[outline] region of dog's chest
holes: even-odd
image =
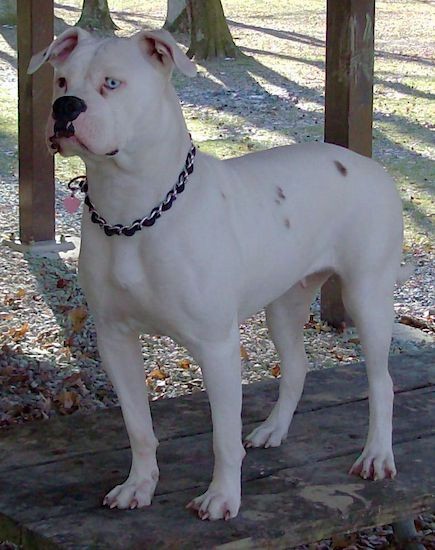
[[[109,320],[150,334],[166,334],[172,322],[173,311],[177,301],[172,294],[170,276],[171,270],[165,269],[164,262],[158,255],[150,253],[139,235],[132,238],[120,239],[102,248],[100,256],[82,255],[80,269],[86,294],[97,316],[104,322]]]
[[[96,310],[95,314],[103,316],[116,316],[120,318],[127,315],[136,317],[140,314],[142,318],[150,307],[148,298],[151,294],[143,263],[139,255],[139,248],[137,239],[129,238],[114,240],[117,238],[112,236],[110,241],[102,239],[98,232],[93,240],[94,234],[89,233],[90,238],[82,240],[82,245],[79,270],[81,283],[84,287],[88,300]]]
[[[157,315],[155,298],[158,293],[153,277],[153,267],[152,262],[143,251],[140,245],[140,239],[125,239],[121,242],[114,244],[111,251],[111,259],[106,276],[109,282],[110,293],[106,294],[106,300],[119,310],[119,314],[139,321],[148,325],[148,320]]]
[[[146,282],[146,275],[143,262],[140,256],[138,243],[133,238],[128,242],[126,238],[123,242],[117,243],[113,243],[110,256],[111,260],[109,265],[107,274],[115,290],[126,295],[131,295],[145,290]]]

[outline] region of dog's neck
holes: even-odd
[[[89,187],[89,195],[97,210],[110,224],[131,224],[135,219],[144,217],[163,199],[176,182],[186,160],[186,156],[191,144],[189,135],[178,100],[170,89],[162,100],[162,110],[165,114],[158,127],[151,128],[144,123],[144,131],[148,133],[123,152],[122,150],[112,158],[97,162],[85,160]]]

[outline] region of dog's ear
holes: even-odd
[[[182,51],[175,40],[169,32],[163,29],[152,31],[142,31],[135,36],[139,41],[142,50],[149,56],[156,60],[170,73],[174,65],[183,73],[188,76],[192,77],[196,76],[197,71],[196,66]]]
[[[85,30],[77,27],[73,27],[65,31],[49,45],[49,47],[33,56],[30,61],[27,73],[32,74],[38,70],[45,62],[50,62],[55,68],[60,64],[66,60],[71,53],[76,47],[80,40],[90,37],[90,34]]]

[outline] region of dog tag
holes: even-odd
[[[74,196],[68,196],[70,197],[66,197],[63,201],[64,206],[69,213],[74,213],[78,210],[81,200]]]

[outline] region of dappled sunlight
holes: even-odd
[[[235,42],[247,56],[243,59],[200,63],[198,77],[192,80],[175,73],[174,82],[182,102],[188,125],[197,143],[206,151],[225,158],[277,145],[323,139],[323,122],[326,2],[322,0],[295,0],[290,4],[282,0],[241,2],[237,0],[224,0],[223,5]],[[434,213],[431,184],[433,177],[430,164],[434,157],[434,151],[430,110],[434,97],[432,73],[434,64],[428,23],[433,16],[429,3],[406,0],[399,2],[378,0],[376,4],[374,123],[375,134],[374,155],[393,173],[405,202],[406,239],[420,239],[423,231],[427,244],[431,237],[430,228]],[[0,169],[3,176],[15,177],[17,162],[16,37],[12,26],[0,27],[0,101],[8,109],[2,109],[0,121]],[[165,20],[166,1],[111,0],[109,4],[114,21],[120,28],[119,35],[126,36],[143,28],[159,28]],[[78,21],[83,0],[67,0],[55,3],[56,33]],[[60,159],[56,161],[57,179],[63,183],[84,170],[79,159]],[[188,35],[178,35],[177,40],[187,49],[189,42]]]
[[[384,136],[389,138],[390,147],[398,148],[402,149],[401,155],[403,159],[406,155],[417,155],[421,158],[422,162],[433,160],[433,134],[430,129],[406,120],[405,121],[398,117],[385,115],[381,121],[376,121],[375,126],[382,131]],[[427,166],[428,170],[431,167]]]

